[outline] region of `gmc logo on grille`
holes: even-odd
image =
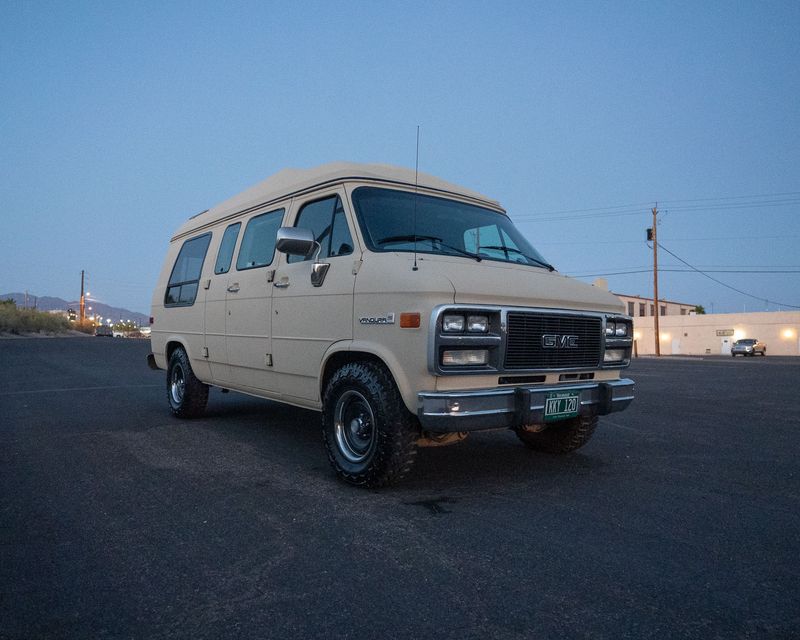
[[[549,349],[573,349],[578,348],[578,336],[574,335],[566,335],[546,334],[542,336],[542,347]]]

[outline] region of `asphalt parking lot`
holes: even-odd
[[[558,638],[794,638],[800,636],[800,392],[800,358],[637,359],[627,374],[637,382],[637,399],[628,411],[604,418],[591,443],[572,456],[554,457],[527,451],[510,432],[481,433],[453,447],[421,450],[413,473],[403,484],[381,492],[355,489],[337,481],[325,458],[317,414],[231,393],[212,392],[207,417],[186,423],[170,417],[164,393],[164,374],[146,368],[147,341],[78,338],[0,341],[0,638]]]

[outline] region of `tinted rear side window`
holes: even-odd
[[[275,211],[259,215],[251,219],[248,223],[244,233],[236,264],[237,270],[242,270],[262,267],[270,264],[273,260],[277,233],[283,217],[284,209],[280,209]]]
[[[241,223],[235,223],[227,227],[224,233],[222,241],[219,249],[214,274],[223,274],[228,272],[230,268],[235,247],[239,232],[241,227]]]
[[[165,306],[188,306],[193,304],[196,298],[201,271],[210,240],[212,234],[205,234],[186,241],[181,248],[172,271],[165,296]]]

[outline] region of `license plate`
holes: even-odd
[[[548,394],[545,400],[544,415],[544,421],[549,422],[556,421],[576,417],[579,411],[579,406],[580,392],[555,392]]]

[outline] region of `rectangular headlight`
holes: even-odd
[[[616,323],[612,321],[607,321],[606,326],[605,332],[607,336],[614,336],[615,334],[616,327]]]
[[[624,337],[628,335],[628,324],[623,322],[616,323],[616,327],[614,335],[618,337]]]
[[[621,362],[625,360],[626,355],[626,351],[623,349],[609,349],[604,352],[604,363],[615,362]]]
[[[452,350],[444,351],[442,355],[442,366],[465,366],[469,365],[473,366],[480,365],[484,365],[488,363],[488,350],[484,349],[477,350]]]
[[[443,322],[442,327],[444,332],[452,333],[463,332],[465,327],[465,320],[464,316],[458,315],[445,315],[443,318]]]
[[[481,316],[475,315],[473,316],[468,316],[467,321],[467,331],[471,333],[488,333],[489,321],[487,316]]]

